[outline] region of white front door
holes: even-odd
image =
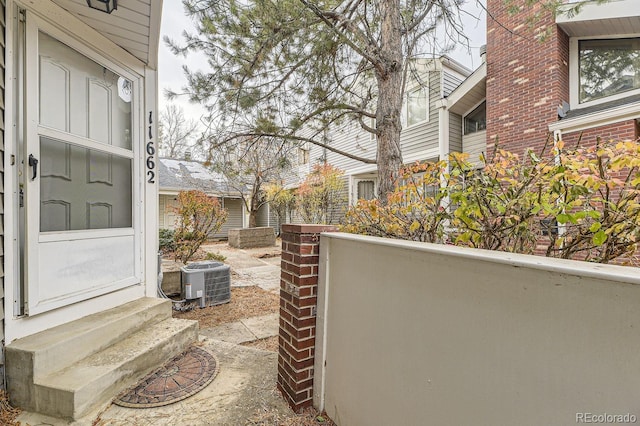
[[[140,80],[134,75],[116,67],[90,52],[91,58],[77,50],[64,34],[33,15],[26,15],[25,98],[24,176],[26,220],[25,314],[33,315],[133,285],[141,282],[141,255],[139,225],[136,219],[139,209],[139,182],[134,140]]]

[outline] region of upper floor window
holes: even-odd
[[[422,87],[406,92],[405,105],[403,117],[403,124],[408,127],[428,120],[428,94],[426,88]]]
[[[301,165],[306,165],[308,164],[310,159],[309,156],[309,149],[302,148],[298,148],[298,164]]]
[[[636,89],[640,89],[640,38],[622,38],[616,39],[581,40],[578,44],[579,78],[579,102],[583,103],[596,100],[630,91]]]
[[[486,130],[486,102],[487,101],[483,102],[472,111],[464,117],[464,134],[466,135],[481,131]]]

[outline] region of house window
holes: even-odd
[[[630,91],[636,89],[640,89],[640,38],[628,38],[624,39],[580,40],[578,49],[579,71],[579,102],[583,103]]]
[[[309,150],[307,149],[302,148],[298,148],[298,164],[301,165],[305,165],[309,163]]]
[[[133,215],[132,81],[114,72],[40,30],[38,35],[39,63],[39,123],[37,131],[39,137],[40,179],[40,232],[118,228],[131,228],[133,224]]]
[[[362,180],[357,182],[357,199],[370,200],[375,198],[375,182],[372,180]]]
[[[474,133],[481,131],[486,130],[486,102],[482,102],[479,106],[474,109],[474,110],[464,117],[464,134],[466,135]]]
[[[406,97],[405,120],[407,127],[423,122],[428,120],[428,96],[426,88],[418,88],[407,93]]]

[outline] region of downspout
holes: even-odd
[[[439,150],[439,160],[444,161],[446,165],[440,177],[440,187],[444,189],[447,185],[447,178],[444,176],[450,172],[449,157],[450,149],[449,126],[449,112],[447,108],[447,100],[443,98],[436,103],[436,107],[438,108],[439,126],[439,138],[438,142]],[[448,209],[450,202],[449,197],[447,195],[441,199],[441,208]],[[444,221],[444,235],[445,243],[448,239],[448,231],[450,226],[449,221]]]
[[[558,148],[557,143],[562,140],[562,130],[554,130],[553,134],[554,156],[554,162],[557,167],[561,164],[560,149]],[[566,232],[566,224],[560,224],[556,222],[558,237],[563,236]]]
[[[328,315],[330,292],[330,265],[331,237],[320,235],[321,243],[319,247],[319,256],[318,277],[316,315],[316,331],[313,388],[313,406],[320,412],[325,411],[325,397],[328,341],[327,337],[328,331]]]
[[[447,109],[447,103],[446,99],[441,99],[434,104],[438,108],[439,120],[439,138],[438,142],[439,150],[439,161],[448,161],[448,155],[450,151],[449,140],[449,113]]]

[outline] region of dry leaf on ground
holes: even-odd
[[[21,424],[16,421],[16,417],[20,414],[21,410],[13,407],[10,403],[6,392],[0,389],[0,424],[10,426],[18,426]]]
[[[176,318],[195,320],[199,321],[200,328],[210,328],[222,324],[238,321],[242,319],[279,312],[279,295],[264,290],[256,286],[250,286],[248,287],[231,288],[231,301],[226,304],[203,308],[203,309],[198,308],[185,312],[180,312],[174,311],[173,316]]]

